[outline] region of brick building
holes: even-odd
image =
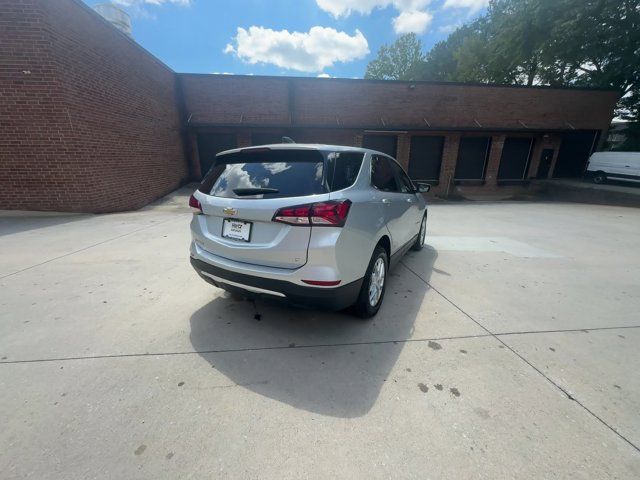
[[[176,74],[78,0],[4,0],[0,5],[0,208],[103,212],[138,208],[191,179],[199,179],[219,151],[230,148],[277,142],[285,135],[302,142],[364,146],[390,153],[404,165],[413,179],[426,180],[435,185],[432,194],[513,194],[528,190],[531,178],[581,177],[588,157],[605,136],[618,94],[614,91],[600,90],[310,78]]]

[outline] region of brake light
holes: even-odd
[[[275,214],[272,220],[278,222],[299,226],[300,225],[329,226],[344,227],[352,201],[348,200],[341,201],[330,201],[287,207],[279,209]]]
[[[189,199],[189,207],[191,207],[192,212],[196,214],[201,214],[203,213],[202,208],[202,206],[199,200],[192,195],[191,195]]]

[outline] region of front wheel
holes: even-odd
[[[374,316],[378,311],[383,301],[386,284],[389,260],[385,249],[378,245],[373,254],[366,272],[359,296],[355,306],[356,314],[362,318],[369,318]]]
[[[427,214],[425,213],[421,222],[421,227],[415,242],[412,246],[411,249],[415,251],[420,251],[423,247],[425,242],[427,225]]]

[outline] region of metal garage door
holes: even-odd
[[[252,145],[259,145],[278,144],[282,143],[282,139],[285,134],[272,133],[258,132],[251,134],[251,139]]]
[[[434,184],[439,180],[444,142],[444,136],[411,136],[409,165],[408,172],[411,179],[429,181]]]
[[[491,137],[462,137],[460,142],[454,180],[483,180],[487,161],[491,144]]]
[[[554,178],[572,178],[581,177],[584,173],[588,159],[597,143],[597,137],[598,131],[585,131],[566,133],[563,136],[562,143],[560,147],[553,175]]]
[[[203,177],[209,170],[213,164],[216,154],[222,151],[237,148],[236,134],[199,134],[197,137],[198,150],[200,162],[201,172]]]
[[[533,138],[519,137],[508,137],[505,139],[498,172],[498,180],[523,180],[526,176],[534,141]]]
[[[397,151],[397,136],[391,135],[365,135],[363,139],[363,147],[366,148],[376,150],[387,154],[395,158]]]

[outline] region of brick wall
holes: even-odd
[[[1,0],[0,9],[0,209],[22,209],[103,212],[136,209],[200,175],[196,133],[224,129],[237,133],[239,146],[250,145],[252,129],[258,127],[294,137],[297,141],[360,145],[366,130],[397,130],[399,162],[407,167],[411,134],[439,134],[445,137],[440,183],[434,193],[506,190],[495,182],[503,136],[529,131],[538,139],[528,175],[535,176],[543,139],[557,152],[560,132],[575,129],[607,130],[617,93],[610,91],[552,89],[306,78],[176,74],[123,34],[119,32],[79,0]],[[493,137],[494,144],[484,186],[451,185],[460,135],[473,134],[472,129]],[[188,119],[189,134],[181,131],[183,120]]]
[[[185,105],[194,125],[234,125],[320,127],[399,129],[477,130],[481,129],[538,130],[607,129],[618,94],[613,91],[570,89],[530,88],[446,84],[365,81],[360,80],[179,74],[185,95]]]
[[[278,131],[301,143],[323,143],[361,146],[363,136],[368,129],[398,136],[396,159],[408,168],[412,135],[441,135],[445,137],[439,184],[433,186],[431,195],[491,196],[504,197],[528,192],[527,184],[499,184],[497,177],[505,139],[509,136],[526,136],[536,139],[526,178],[536,177],[542,148],[554,148],[554,163],[561,140],[561,132],[577,129],[604,130],[609,126],[618,92],[600,90],[525,88],[490,86],[304,78],[179,74],[185,97],[185,110],[191,118],[191,129],[198,132],[215,131],[236,132],[243,138],[250,139],[250,131]],[[460,138],[464,135],[491,136],[492,144],[483,181],[453,184]],[[248,142],[238,142],[242,146],[249,146]]]
[[[174,73],[130,39],[118,31],[78,0],[3,0],[0,4],[0,191],[0,209],[17,209],[98,212],[118,211],[138,208],[173,190],[190,177],[183,144],[177,80]]]

